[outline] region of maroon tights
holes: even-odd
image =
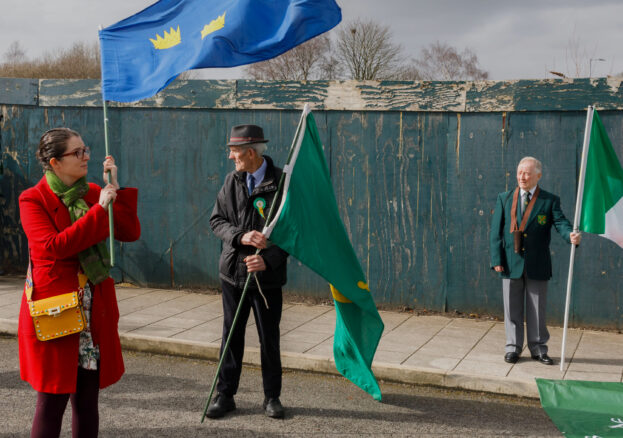
[[[36,407],[31,433],[31,438],[56,438],[60,436],[63,416],[68,400],[71,400],[72,410],[72,438],[87,437],[97,437],[99,426],[98,404],[99,384],[99,371],[86,370],[78,366],[78,372],[76,392],[71,394],[57,394],[38,392]]]

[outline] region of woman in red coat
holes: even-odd
[[[115,239],[122,241],[136,241],[140,235],[140,226],[137,215],[137,190],[132,188],[120,188],[117,181],[117,169],[112,157],[107,157],[104,163],[104,173],[110,171],[110,183],[103,188],[86,180],[90,154],[78,133],[66,128],[48,130],[41,138],[36,155],[46,173],[38,184],[22,193],[19,200],[21,222],[27,237],[31,261],[33,286],[32,300],[38,300],[78,290],[78,272],[83,273],[89,278],[83,294],[83,305],[88,326],[83,332],[47,341],[37,340],[25,293],[21,305],[18,334],[21,378],[29,383],[38,393],[36,410],[31,433],[32,437],[59,437],[63,414],[69,399],[72,405],[72,436],[94,437],[98,432],[98,390],[119,381],[124,371],[118,329],[119,316],[113,280],[109,276],[109,257],[105,242],[109,234],[107,204],[114,202]]]

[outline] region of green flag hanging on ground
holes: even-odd
[[[603,125],[596,111],[594,111],[590,135],[590,139],[583,196],[580,229],[586,232],[599,234],[613,241],[623,248],[623,170]]]
[[[340,217],[321,143],[313,116],[305,107],[299,136],[289,163],[283,168],[286,174],[282,202],[273,220],[264,231],[269,240],[289,253],[330,283],[336,310],[336,323],[334,341],[334,358],[338,371],[377,400],[381,399],[380,388],[371,370],[371,366],[384,326],[371,295],[363,272]]]
[[[617,382],[601,382],[562,380],[550,380],[537,378],[536,380],[540,396],[542,407],[565,437],[572,438],[599,437],[623,437],[623,383]]]

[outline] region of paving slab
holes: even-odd
[[[152,289],[143,288],[125,287],[116,287],[116,293],[118,302],[137,296],[143,295],[148,293],[152,291]]]
[[[461,358],[436,354],[430,354],[425,351],[424,352],[418,351],[401,364],[409,366],[421,367],[438,370],[439,371],[448,371],[453,369],[458,365],[461,360]]]
[[[465,361],[482,362],[500,362],[499,360],[504,351],[504,346],[506,342],[505,337],[504,328],[502,324],[495,324],[474,346],[464,359]]]
[[[120,318],[120,322],[128,322],[134,324],[139,324],[140,327],[155,323],[160,321],[164,318],[162,316],[149,313],[145,313],[141,311],[137,311],[129,314],[123,315]]]
[[[136,336],[144,335],[149,337],[164,338],[168,338],[177,334],[183,331],[183,329],[176,327],[170,327],[162,325],[155,324],[151,324],[151,325],[140,327],[129,332]]]
[[[292,330],[285,334],[281,334],[281,340],[283,341],[302,342],[311,343],[315,346],[332,337],[334,333],[330,333],[304,330],[303,328],[299,327],[299,328]]]
[[[506,377],[509,373],[513,365],[505,362],[498,356],[492,357],[485,357],[482,359],[472,359],[466,358],[460,361],[454,369],[453,371],[467,374],[484,375],[499,377]]]
[[[16,303],[5,305],[1,307],[0,308],[0,318],[6,318],[10,319],[14,317],[19,314],[21,303],[17,302]]]
[[[384,334],[390,333],[394,329],[402,324],[412,316],[407,313],[403,313],[384,311],[380,311],[379,314],[384,324]]]
[[[21,296],[18,294],[13,293],[11,294],[6,294],[0,295],[0,306],[8,305],[11,304],[20,303],[21,301]]]
[[[406,361],[411,355],[408,351],[394,351],[379,349],[377,349],[374,359],[374,362],[390,363],[391,364],[399,365]]]
[[[321,343],[316,345],[308,350],[305,351],[306,354],[320,356],[328,357],[332,359],[333,357],[333,336]]]
[[[482,337],[465,336],[467,337],[456,337],[446,335],[442,336],[435,336],[419,349],[417,351],[414,355],[421,354],[431,356],[442,356],[451,358],[462,359],[470,352],[476,343]]]
[[[556,361],[556,366],[546,366],[532,359],[525,346],[518,364],[508,364],[503,360],[505,339],[503,322],[482,319],[459,318],[448,315],[417,315],[407,312],[384,311],[379,312],[385,324],[385,330],[379,343],[372,367],[378,379],[405,383],[433,385],[538,398],[535,377],[600,381],[623,381],[623,335],[613,332],[570,329],[567,334],[565,372],[559,370],[562,336],[562,328],[550,327],[549,355]],[[179,290],[127,287],[118,284],[117,291],[120,313],[119,330],[123,348],[133,350],[217,360],[221,343],[223,315],[220,295]],[[336,315],[333,306],[284,302],[281,326],[282,363],[283,367],[338,375],[333,358],[333,339]],[[20,277],[0,276],[0,332],[15,335],[24,280]],[[254,319],[252,315],[247,322],[245,364],[260,365],[259,341]]]
[[[200,319],[193,319],[185,317],[181,317],[178,313],[178,315],[166,318],[159,321],[162,325],[184,329],[191,329],[200,325],[204,323],[204,320]]]
[[[175,339],[182,339],[196,341],[205,341],[209,343],[220,342],[222,335],[223,318],[220,316],[205,322],[190,329],[182,331],[172,336]],[[247,330],[247,337],[249,333]]]
[[[593,371],[574,371],[568,370],[565,375],[565,380],[575,380],[592,381],[615,382],[622,382],[622,377],[621,373],[612,373]]]

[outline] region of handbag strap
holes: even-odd
[[[26,286],[25,290],[27,302],[32,302],[32,295],[34,287],[32,272],[32,264],[29,247],[28,250],[28,258],[29,262],[27,271],[26,282],[25,286]],[[85,285],[89,278],[83,273],[82,273],[80,267],[77,274],[79,285],[79,289],[84,289]]]
[[[30,302],[32,301],[32,295],[34,284],[33,286],[32,266],[30,254],[30,252],[28,249],[28,254],[29,262],[27,271],[26,282],[26,289],[25,289],[27,301]]]
[[[28,246],[28,257],[29,263],[27,271],[26,284],[26,297],[28,302],[32,302],[32,295],[34,287],[32,272],[32,264],[30,252],[30,248]],[[52,209],[43,193],[39,185],[35,186],[36,192],[39,196],[41,200],[44,205],[44,209],[49,216],[48,210],[49,211]],[[79,266],[77,274],[78,276],[79,288],[82,289],[85,287],[88,277],[84,274]],[[56,225],[50,216],[51,221],[54,225],[56,229]],[[61,231],[57,229],[57,231]]]

